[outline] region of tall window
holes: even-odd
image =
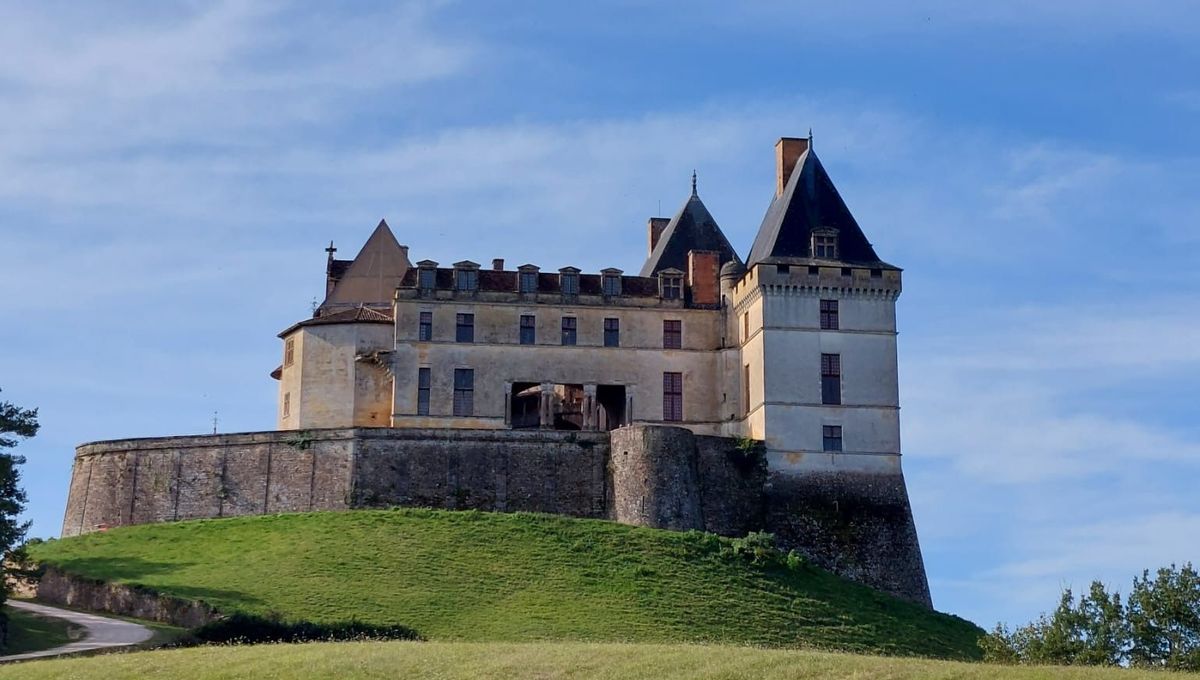
[[[668,274],[660,274],[661,280],[661,296],[665,299],[682,299],[682,278],[680,275]]]
[[[683,413],[682,372],[663,372],[663,421],[683,421]]]
[[[477,289],[478,281],[478,271],[474,269],[455,269],[455,286],[457,291],[473,291]]]
[[[453,416],[468,416],[473,415],[473,402],[474,380],[473,369],[454,369],[454,378]]]
[[[604,318],[604,347],[619,347],[620,341],[619,318]]]
[[[743,341],[748,340],[750,335],[749,318],[748,312],[744,312],[742,316]]]
[[[835,231],[818,232],[813,232],[812,241],[812,246],[814,257],[824,259],[838,259],[837,246],[837,235]]]
[[[519,342],[523,345],[531,345],[535,344],[536,332],[536,320],[534,315],[521,315],[520,320]]]
[[[604,274],[602,277],[602,285],[603,295],[609,297],[621,295],[621,279],[619,274]]]
[[[519,292],[524,293],[535,293],[537,290],[537,285],[538,271],[521,271],[519,275]]]
[[[822,404],[835,405],[841,404],[841,385],[840,354],[821,354]]]
[[[284,394],[283,398],[282,411],[282,417],[286,419],[286,418],[290,417],[290,392]]]
[[[577,335],[577,321],[576,317],[562,317],[561,336],[561,345],[576,345]]]
[[[474,339],[474,314],[460,313],[456,315],[456,342],[465,343],[471,343]]]
[[[418,372],[417,409],[417,415],[429,415],[431,379],[431,369],[427,367],[419,367]]]
[[[430,341],[432,337],[433,312],[429,311],[424,311],[419,313],[419,341]]]
[[[839,304],[837,300],[823,300],[820,300],[820,328],[824,330],[839,330]]]
[[[285,343],[285,350],[284,365],[285,367],[290,366],[294,363],[294,347],[295,343],[294,338],[288,338]]]
[[[742,390],[744,410],[745,414],[749,415],[751,408],[751,393],[750,380],[751,378],[750,365],[746,363],[743,367],[743,371]]]
[[[829,452],[840,452],[843,450],[842,439],[842,426],[829,426],[827,425],[823,427],[823,450]]]
[[[680,349],[682,346],[682,329],[680,320],[663,320],[663,347],[667,349]]]
[[[579,276],[578,272],[563,272],[561,275],[561,292],[565,295],[575,295],[579,294]]]
[[[423,267],[419,269],[418,276],[418,284],[420,289],[425,290],[431,290],[435,287],[436,277],[436,269],[432,268]]]

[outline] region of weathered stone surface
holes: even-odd
[[[48,568],[36,586],[36,596],[42,602],[95,611],[101,611],[188,628],[195,628],[219,618],[219,614],[207,604],[159,594],[149,589],[83,578],[66,574],[54,568]]]
[[[285,431],[98,442],[78,447],[62,531],[64,537],[125,524],[264,513],[397,506],[537,512],[610,519],[636,525],[679,530],[700,529],[733,537],[760,530],[775,533],[784,549],[794,548],[835,573],[929,606],[929,592],[902,475],[898,471],[830,473],[769,468],[760,446],[729,438],[698,435],[685,428],[634,424],[611,432],[374,428]]]

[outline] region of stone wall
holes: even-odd
[[[798,550],[823,567],[857,581],[929,606],[930,601],[923,563],[901,473],[829,473],[771,469],[761,447],[740,445],[736,439],[695,435],[686,428],[636,425],[605,432],[365,428],[283,431],[97,442],[78,446],[62,533],[65,537],[128,524],[281,512],[398,506],[540,512],[609,519],[635,525],[681,530],[700,529],[730,537],[765,530],[776,534],[781,548]]]
[[[196,628],[219,618],[218,612],[207,604],[159,594],[151,589],[84,578],[68,574],[51,567],[39,579],[36,589],[37,599],[42,602],[93,611],[100,611],[187,628]]]

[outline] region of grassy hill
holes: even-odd
[[[798,680],[806,678],[916,680],[940,679],[1059,680],[1152,680],[1196,678],[1200,676],[1122,669],[994,666],[988,664],[726,646],[589,644],[585,643],[493,643],[379,642],[196,648],[0,666],[0,680],[46,680],[62,678],[103,678],[107,680],[139,680],[146,678],[209,680],[243,678],[270,679],[357,680],[399,678],[418,680],[509,680],[513,678],[550,679],[657,680]]]
[[[35,559],[84,576],[147,586],[173,595],[204,600],[226,612],[279,613],[288,619],[330,623],[352,620],[410,626],[428,640],[495,641],[713,642],[775,646],[805,646],[876,653],[976,659],[979,628],[962,619],[925,610],[808,566],[756,565],[727,551],[731,542],[710,535],[636,528],[608,522],[540,515],[414,510],[388,510],[275,515],[127,527],[41,544],[30,551]]]

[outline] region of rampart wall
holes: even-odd
[[[697,529],[734,537],[757,529],[776,533],[782,548],[795,548],[826,568],[871,586],[929,606],[930,598],[902,474],[896,473],[801,473],[770,470],[761,451],[728,438],[699,436],[684,428],[635,425],[606,432],[583,432],[441,429],[346,428],[119,440],[85,444],[77,448],[62,533],[65,537],[121,525],[253,514],[395,506],[541,512],[614,520],[629,524],[679,530]]]

